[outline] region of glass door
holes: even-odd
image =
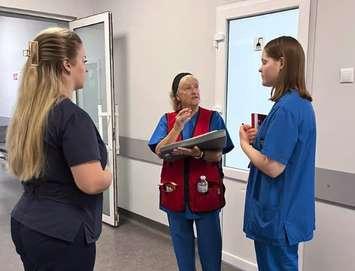
[[[86,50],[87,62],[87,77],[83,89],[76,92],[75,102],[88,113],[93,120],[98,130],[106,145],[108,153],[108,166],[113,174],[113,182],[109,189],[104,192],[103,209],[102,221],[113,226],[117,226],[119,217],[117,211],[118,194],[117,173],[117,163],[118,143],[117,136],[118,122],[114,89],[113,82],[113,63],[112,40],[112,16],[110,12],[106,12],[100,14],[91,16],[73,21],[69,23],[70,29],[76,32],[82,40]]]

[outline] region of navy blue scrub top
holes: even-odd
[[[166,114],[164,114],[161,118],[150,139],[148,146],[150,147],[151,151],[155,153],[156,146],[160,143],[160,141],[166,137],[168,133],[168,128]],[[222,118],[218,112],[214,111],[211,119],[209,131],[219,130],[221,129],[225,129],[227,133],[227,139],[226,144],[223,150],[223,153],[227,153],[231,151],[234,147],[233,143],[226,128],[225,124]],[[192,117],[185,125],[182,134],[182,139],[188,139],[192,137],[198,114],[199,113],[195,113]],[[190,210],[187,205],[185,213],[185,217],[188,219],[197,219],[199,218],[204,214],[200,213],[195,213]],[[161,209],[167,212],[174,213],[173,212],[161,207]],[[217,210],[213,212],[220,212]]]
[[[60,102],[50,111],[44,139],[46,156],[46,165],[42,178],[22,183],[25,191],[12,212],[12,217],[29,228],[52,237],[62,240],[72,242],[77,234],[80,226],[84,226],[87,243],[96,242],[101,232],[102,202],[102,193],[94,195],[85,194],[76,187],[70,167],[91,161],[100,161],[104,170],[107,162],[107,154],[106,147],[89,115],[69,99],[65,99]]]
[[[310,101],[300,97],[298,91],[290,90],[276,102],[261,126],[258,132],[253,146],[266,156],[286,166],[282,174],[275,178],[269,177],[255,167],[251,165],[246,195],[244,219],[244,231],[249,238],[275,245],[292,245],[312,239],[315,226],[315,197],[314,193],[315,177],[316,124],[314,111]]]

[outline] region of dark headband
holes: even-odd
[[[176,96],[179,85],[180,82],[182,78],[188,75],[192,75],[191,73],[183,72],[185,73],[180,73],[176,75],[173,81],[172,86],[172,92],[174,96]]]

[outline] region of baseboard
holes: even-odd
[[[237,256],[232,254],[225,251],[222,251],[222,260],[227,263],[244,271],[257,271],[258,269],[256,264],[252,262],[248,261]]]

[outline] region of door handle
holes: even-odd
[[[103,136],[103,122],[102,118],[104,117],[107,117],[107,122],[109,125],[111,118],[111,114],[107,112],[103,112],[102,109],[102,105],[100,104],[98,104],[98,123],[99,121],[98,126],[99,126],[98,129],[101,136]]]

